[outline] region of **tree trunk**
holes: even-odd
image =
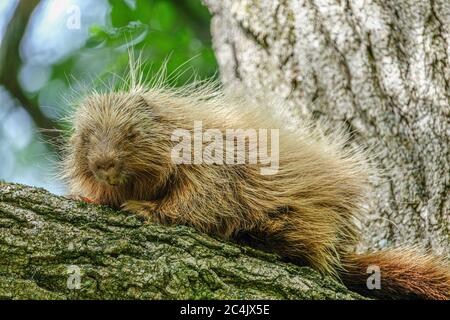
[[[450,80],[450,2],[446,0],[385,1],[381,0],[360,1],[356,0],[332,1],[326,0],[204,0],[212,14],[212,33],[216,54],[225,86],[242,87],[257,99],[268,95],[285,98],[291,117],[325,118],[334,125],[345,125],[352,134],[353,142],[371,148],[375,163],[382,175],[374,183],[374,192],[371,213],[365,222],[361,249],[387,247],[408,244],[417,244],[430,248],[436,253],[450,255],[449,140]]]
[[[45,190],[14,184],[0,183],[0,299],[202,299],[356,299],[361,298],[330,278],[323,278],[311,269],[282,262],[275,256],[247,247],[222,242],[183,226],[164,226],[156,224],[146,224],[134,216],[105,207],[78,202],[50,194]]]

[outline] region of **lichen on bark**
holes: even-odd
[[[153,223],[145,223],[137,217],[108,207],[80,202],[53,195],[42,189],[15,184],[0,183],[0,298],[7,299],[360,299],[359,295],[348,291],[343,285],[328,277],[323,277],[309,267],[302,267],[283,262],[276,256],[248,247],[222,241],[200,233],[186,226],[165,226]]]

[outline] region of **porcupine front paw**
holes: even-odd
[[[129,200],[125,202],[121,205],[121,209],[128,212],[135,214],[145,219],[147,222],[151,221],[162,222],[160,215],[157,210],[158,204],[154,202],[150,201]]]
[[[65,195],[64,197],[71,200],[84,202],[89,203],[96,203],[95,200],[90,198],[78,195],[74,195],[70,194],[69,195]]]

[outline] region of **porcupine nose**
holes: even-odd
[[[117,160],[111,158],[108,158],[104,159],[100,159],[96,161],[95,160],[94,166],[98,176],[103,180],[110,184],[111,185],[117,185],[119,181],[118,182],[119,173],[120,175],[119,168],[119,164]]]

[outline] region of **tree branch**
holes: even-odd
[[[235,299],[357,299],[361,298],[330,278],[323,278],[311,269],[282,262],[275,256],[246,247],[220,241],[183,226],[166,226],[144,223],[136,217],[104,207],[77,202],[50,194],[44,190],[15,184],[0,183],[0,298],[28,299]]]

